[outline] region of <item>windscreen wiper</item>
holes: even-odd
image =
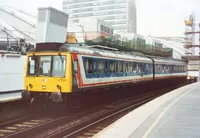
[[[63,59],[60,53],[59,54],[60,58],[62,63],[63,63]]]

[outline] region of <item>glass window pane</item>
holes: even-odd
[[[64,77],[65,75],[65,71],[66,61],[66,57],[64,56],[53,56],[53,65],[52,76]]]
[[[38,75],[45,76],[50,76],[51,71],[50,73],[51,67],[51,56],[41,56],[40,59],[39,66],[39,70]]]
[[[104,60],[102,59],[98,61],[98,65],[99,73],[104,73]]]
[[[85,61],[85,66],[86,74],[88,74],[93,73],[92,64],[92,58],[86,58]]]
[[[35,56],[29,56],[28,59],[28,64],[27,71],[27,75],[36,75],[36,71],[37,57]]]

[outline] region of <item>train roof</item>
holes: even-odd
[[[138,53],[134,52],[125,52],[117,51],[117,49],[112,48],[104,46],[94,45],[90,46],[83,43],[75,43],[71,44],[65,43],[41,43],[37,44],[35,49],[31,51],[35,52],[54,51],[58,51],[63,52],[61,51],[75,52],[90,55],[96,55],[106,57],[114,58],[127,59],[137,61],[141,61],[152,62],[152,58],[155,62],[155,63],[166,64],[185,65],[185,62],[181,61],[182,60],[163,58],[159,57],[155,57]]]
[[[76,52],[84,54],[96,55],[104,57],[113,58],[125,59],[139,61],[143,61],[152,62],[152,60],[144,56],[145,57],[135,55],[134,53],[130,53],[122,52],[114,50],[110,50],[100,49],[94,46],[78,46],[80,47],[71,45],[66,47],[68,48],[67,49],[72,52]],[[63,47],[65,47],[64,45]]]

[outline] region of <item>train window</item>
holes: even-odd
[[[144,73],[147,74],[149,73],[149,64],[145,63],[144,64]]]
[[[177,70],[177,67],[175,65],[174,67],[174,71],[176,74]]]
[[[97,64],[97,60],[94,60],[93,63],[93,72],[96,73],[98,72],[97,68],[98,70],[97,66],[98,62]]]
[[[105,61],[105,73],[108,73],[109,71],[109,61]]]
[[[138,63],[138,73],[142,73],[143,71],[143,63]]]
[[[165,72],[164,67],[165,69],[164,65],[161,65],[161,73],[164,73]]]
[[[145,71],[145,63],[141,63],[141,72],[144,73]]]
[[[118,62],[115,62],[115,73],[118,72]]]
[[[135,75],[136,73],[136,63],[134,61],[132,64],[132,71]]]
[[[132,67],[131,62],[128,62],[128,73],[131,73],[132,71]]]
[[[65,72],[66,60],[66,56],[53,56],[53,65],[52,72],[52,76],[63,77],[65,76]]]
[[[121,73],[123,72],[123,63],[124,62],[120,61],[118,63],[118,72]]]
[[[170,65],[170,73],[173,73],[173,67],[174,66]]]
[[[153,65],[151,64],[149,64],[149,73],[152,74],[153,72]]]
[[[29,58],[27,70],[27,75],[36,75],[36,71],[37,57],[35,56],[29,56]]]
[[[87,74],[93,73],[92,68],[92,58],[86,58],[85,63],[85,69]]]
[[[129,69],[128,62],[125,62],[125,73],[129,73]]]
[[[110,67],[110,73],[114,73],[115,70],[114,61],[110,61],[109,63]]]
[[[159,73],[159,67],[158,63],[155,67],[155,72],[158,73]]]
[[[50,56],[40,56],[39,64],[39,68],[38,75],[43,76],[50,76],[51,72],[51,65],[52,57]]]
[[[104,72],[104,60],[100,59],[99,61],[98,59],[98,67],[99,73],[103,74]]]
[[[170,73],[170,65],[167,65],[167,73]]]
[[[140,73],[140,63],[136,63],[136,72],[137,74]]]

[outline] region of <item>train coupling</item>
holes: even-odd
[[[54,91],[56,92],[52,92],[51,97],[52,101],[58,103],[63,101],[62,94],[60,92]]]

